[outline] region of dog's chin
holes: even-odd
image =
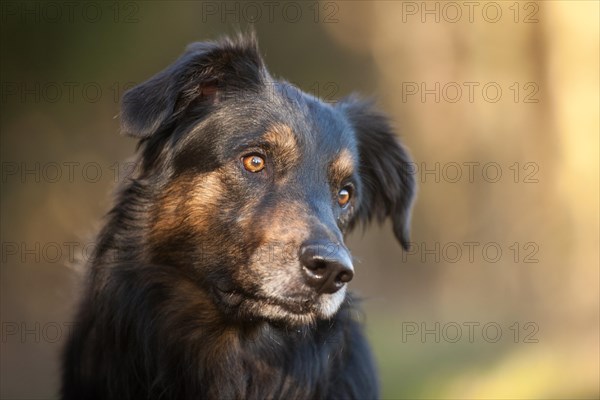
[[[318,321],[332,318],[338,311],[346,296],[346,286],[343,286],[340,290],[332,294],[322,294],[312,298],[304,298],[300,297],[286,298],[272,296],[258,297],[249,297],[241,293],[232,291],[228,292],[217,290],[222,304],[239,319],[251,321],[261,319],[292,326],[312,325]]]

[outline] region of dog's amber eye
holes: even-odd
[[[338,193],[337,198],[338,203],[340,207],[344,207],[349,203],[351,196],[351,188],[347,187],[341,189]]]
[[[242,160],[244,167],[247,171],[255,173],[259,172],[264,169],[265,165],[265,160],[261,157],[257,155],[249,155],[243,157]]]

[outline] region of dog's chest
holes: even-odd
[[[211,354],[219,359],[206,360],[212,367],[204,371],[203,380],[208,390],[208,398],[241,398],[250,399],[283,398],[293,399],[300,398],[317,398],[325,396],[330,382],[339,366],[340,358],[331,341],[317,339],[312,335],[304,336],[295,332],[286,334],[280,332],[266,331],[256,336],[231,339],[218,351]]]

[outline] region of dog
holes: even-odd
[[[375,364],[359,320],[355,301],[346,291],[355,269],[343,237],[356,226],[390,218],[396,238],[405,249],[409,244],[410,213],[414,195],[414,178],[406,167],[411,158],[394,133],[387,118],[371,102],[352,96],[329,105],[285,81],[273,80],[260,55],[255,34],[240,34],[217,41],[194,43],[168,68],[123,94],[120,116],[122,133],[139,140],[135,172],[120,184],[113,209],[108,214],[89,265],[89,277],[73,329],[63,353],[62,399],[370,399],[379,397],[379,384]]]

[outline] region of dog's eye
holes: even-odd
[[[337,200],[340,207],[344,207],[349,203],[351,196],[352,189],[350,186],[346,186],[339,191],[337,196]]]
[[[247,171],[255,173],[259,172],[264,169],[265,165],[265,160],[261,156],[253,154],[254,155],[248,155],[243,157],[242,160],[244,167]]]

